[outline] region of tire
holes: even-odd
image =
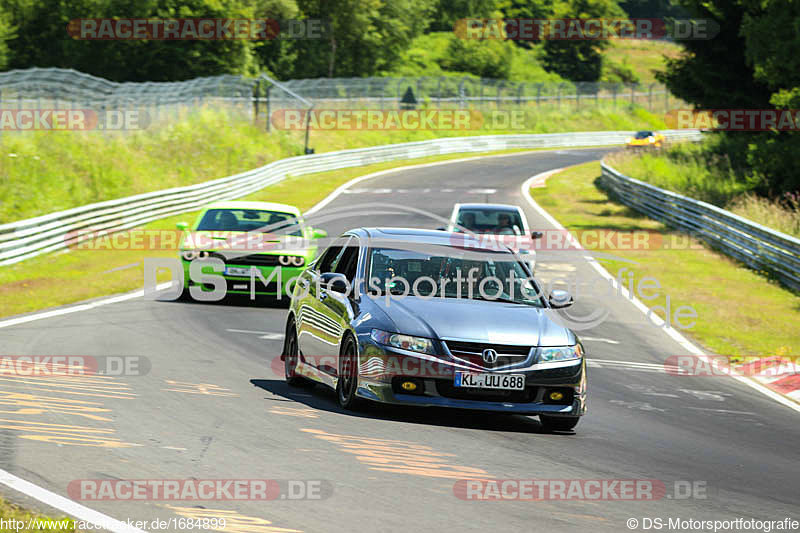
[[[355,395],[358,387],[358,361],[356,345],[352,336],[348,335],[345,340],[342,347],[340,357],[340,371],[336,389],[338,402],[341,407],[347,410],[356,410],[361,404],[360,399]]]
[[[299,359],[299,353],[296,329],[293,319],[287,326],[283,352],[284,360],[285,380],[287,384],[292,387],[302,387],[306,388],[314,386],[314,383],[296,374],[296,369]]]
[[[578,423],[581,417],[562,417],[556,416],[540,415],[540,421],[543,428],[547,431],[556,431],[563,432],[572,430]]]

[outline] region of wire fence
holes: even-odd
[[[609,83],[541,83],[461,77],[411,77],[329,78],[277,81],[265,75],[253,78],[231,75],[200,78],[178,82],[117,83],[70,69],[34,68],[0,73],[0,111],[4,112],[0,132],[12,130],[43,129],[10,119],[6,112],[37,110],[83,110],[100,118],[92,129],[100,131],[139,129],[144,125],[154,125],[175,120],[186,112],[208,106],[241,114],[253,121],[262,121],[269,130],[273,112],[283,109],[401,109],[418,108],[501,109],[522,108],[535,113],[537,109],[579,109],[592,106],[613,108],[636,105],[654,111],[669,111],[671,98],[668,91],[658,83],[649,85]],[[135,112],[139,117],[136,128],[128,128],[123,121],[113,128],[109,117],[123,112]]]

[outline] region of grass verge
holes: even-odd
[[[107,295],[141,289],[143,282],[143,258],[148,257],[177,257],[176,249],[156,250],[107,249],[96,244],[85,249],[76,249],[44,255],[0,268],[0,318],[86,300]],[[483,154],[455,154],[371,165],[288,178],[247,196],[244,200],[279,202],[297,206],[302,211],[306,211],[342,184],[356,177],[381,170],[428,162],[458,159],[480,155],[509,153],[532,150],[508,150]],[[199,212],[190,212],[158,220],[142,226],[144,230],[174,230],[177,222],[194,220]]]
[[[682,332],[715,353],[729,355],[782,355],[794,353],[800,348],[800,330],[786,326],[800,323],[800,295],[785,289],[778,284],[693,240],[689,240],[688,244],[680,249],[636,250],[613,250],[613,255],[638,262],[633,265],[619,261],[601,261],[613,276],[623,267],[633,269],[636,281],[648,276],[654,276],[663,287],[658,298],[645,302],[650,307],[664,305],[669,294],[673,310],[682,305],[692,305],[699,315],[695,327]],[[533,198],[569,230],[588,230],[651,231],[658,232],[668,239],[683,240],[682,235],[612,200],[595,184],[600,172],[600,163],[594,162],[572,167],[549,178],[546,187],[530,189]]]
[[[73,533],[77,531],[74,520],[65,517],[59,518],[53,518],[26,510],[0,497],[0,518],[3,522],[0,533],[18,533],[39,532],[62,533]],[[22,529],[10,528],[9,521],[13,520],[24,523]],[[48,521],[48,525],[43,523]]]
[[[43,131],[10,133],[0,136],[0,224],[87,204],[161,189],[198,183],[252,169],[278,159],[303,154],[304,131],[274,130],[267,134],[263,120],[257,125],[247,118],[220,110],[202,109],[166,125],[126,134],[68,131]],[[554,105],[528,106],[512,129],[487,115],[489,123],[480,123],[478,129],[458,130],[404,129],[381,130],[317,130],[310,133],[310,145],[319,153],[345,149],[424,140],[449,136],[615,130],[628,130],[665,127],[661,116],[623,103],[614,109],[601,101],[598,107],[586,102],[580,110],[566,103],[562,108]],[[513,116],[505,113],[515,108],[500,109],[500,116]]]

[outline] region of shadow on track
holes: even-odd
[[[303,389],[290,387],[281,379],[251,379],[250,383],[279,397],[277,398],[264,398],[269,401],[284,402],[296,402],[316,410],[362,418],[436,426],[492,431],[539,434],[550,435],[542,427],[537,418],[518,415],[510,415],[477,411],[428,407],[415,407],[391,405],[365,401],[358,411],[343,410],[337,403],[335,392],[324,386],[316,386]],[[560,435],[574,435],[573,430]]]

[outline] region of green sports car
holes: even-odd
[[[226,294],[238,294],[278,296],[291,295],[292,279],[299,276],[316,255],[317,246],[314,240],[328,236],[326,231],[309,227],[304,222],[300,211],[296,207],[279,203],[228,201],[209,205],[200,214],[191,230],[186,222],[178,223],[177,228],[183,231],[179,248],[184,274],[183,297],[189,297],[191,286],[197,286],[204,292],[219,292],[224,287]],[[193,273],[189,270],[195,260],[200,260]],[[211,300],[219,298],[203,298]]]

